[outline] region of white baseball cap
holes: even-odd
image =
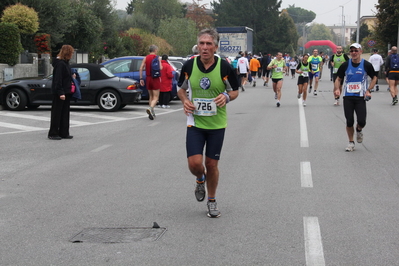
[[[362,49],[362,46],[358,43],[353,43],[353,45],[352,43],[350,47],[353,47],[358,49]]]

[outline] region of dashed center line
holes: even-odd
[[[322,242],[321,237],[319,222],[317,217],[303,217],[304,229],[305,246],[306,260],[306,266],[325,266],[325,262]]]
[[[301,175],[301,186],[307,188],[312,188],[313,186],[312,177],[311,166],[310,162],[302,162],[300,163]]]
[[[306,121],[305,113],[304,108],[302,104],[302,100],[300,99],[298,99],[299,110],[300,128],[300,147],[309,147],[308,135]]]

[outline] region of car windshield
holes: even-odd
[[[110,72],[107,68],[103,67],[99,68],[101,69],[101,71],[109,77],[115,77],[115,75]]]

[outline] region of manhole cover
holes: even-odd
[[[125,227],[121,228],[88,228],[84,229],[79,233],[70,239],[69,241],[75,243],[80,243],[84,242],[91,243],[127,243],[141,241],[156,241],[161,238],[167,229],[162,227],[158,228],[148,227]]]

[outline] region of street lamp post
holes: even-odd
[[[339,6],[342,7],[342,24],[341,33],[342,31],[341,38],[342,36],[341,44],[344,48],[345,46],[345,26],[344,11],[344,6]]]
[[[361,4],[361,0],[358,0],[358,6],[357,21],[357,27],[356,42],[359,43],[359,39],[360,25],[360,14]]]

